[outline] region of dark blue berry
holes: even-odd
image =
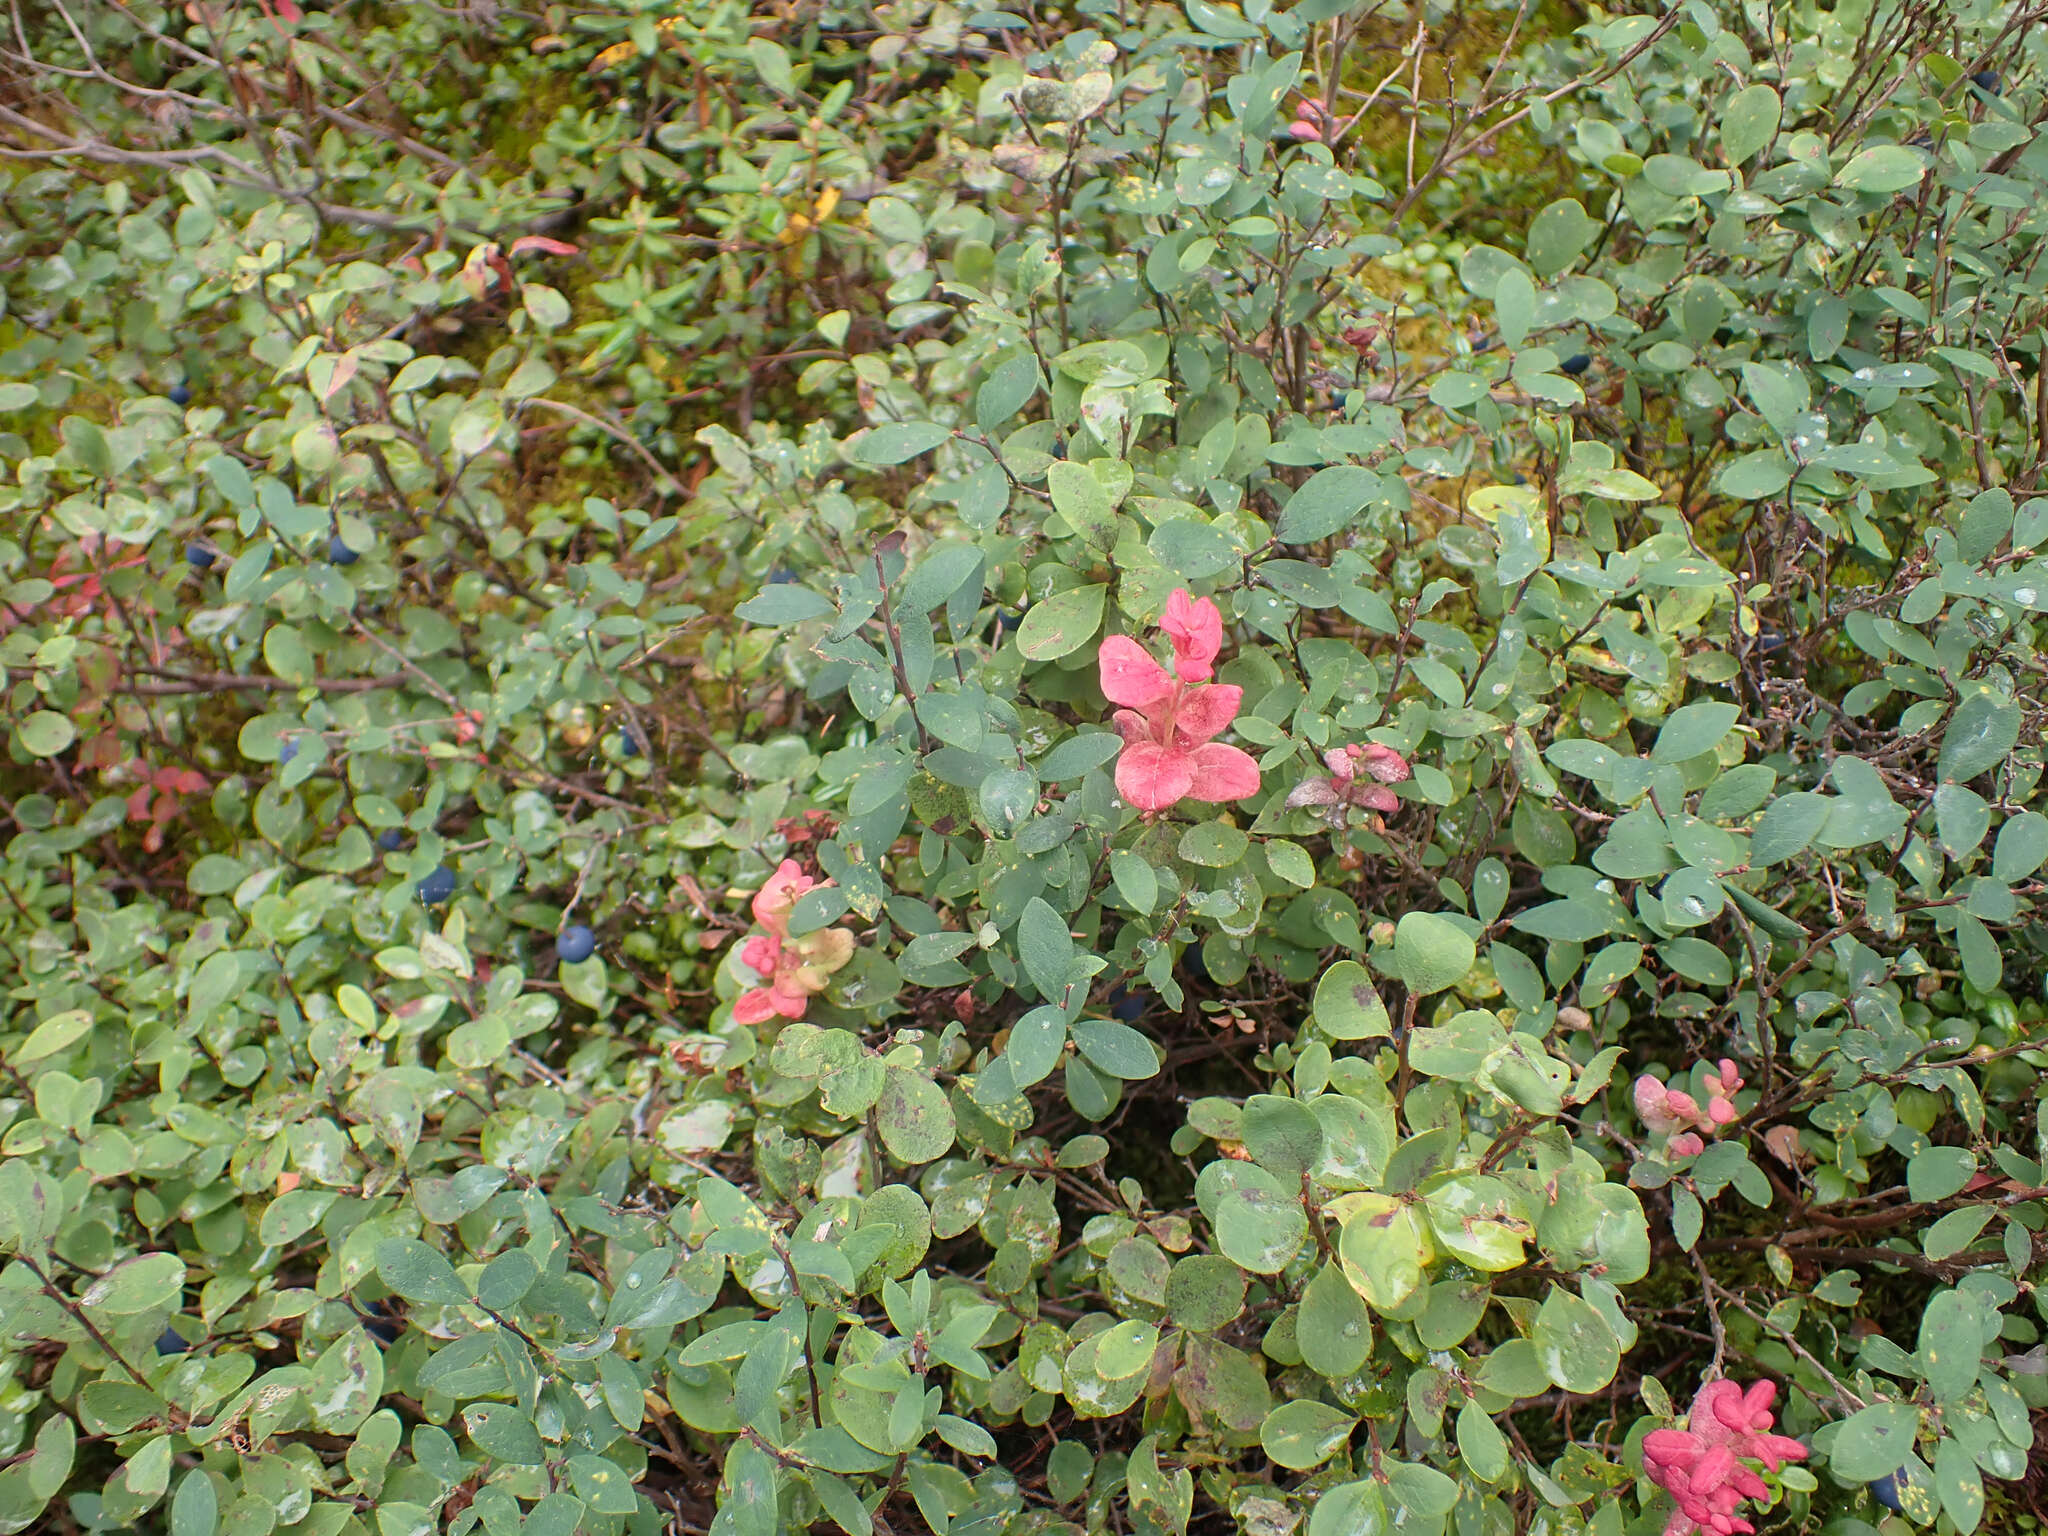
[[[172,387],[168,392],[168,397],[173,404],[182,408],[189,405],[193,395],[187,384],[181,381]]]
[[[280,743],[277,760],[280,766],[288,764],[296,757],[300,746],[296,740],[286,740]]]
[[[400,829],[392,828],[380,833],[376,841],[378,849],[388,853],[400,851],[404,844],[404,838]]]
[[[433,906],[444,903],[453,895],[456,885],[456,878],[452,870],[444,866],[438,866],[417,883],[416,891],[423,904]]]
[[[796,582],[798,578],[794,570],[787,566],[776,566],[770,573],[768,577],[768,584],[790,584]]]
[[[1148,999],[1142,994],[1132,992],[1123,985],[1118,985],[1109,992],[1106,1002],[1113,1017],[1126,1023],[1133,1023],[1143,1016],[1148,1005]]]
[[[1561,363],[1560,368],[1563,373],[1574,376],[1584,373],[1590,367],[1591,359],[1589,355],[1581,353],[1572,356]]]
[[[191,1349],[192,1345],[173,1329],[167,1326],[155,1345],[159,1356],[167,1356],[185,1353]]]
[[[1893,1513],[1901,1512],[1900,1490],[1908,1483],[1902,1470],[1870,1482],[1869,1487],[1875,1500],[1882,1506]]]
[[[208,569],[214,564],[217,556],[214,550],[200,543],[194,542],[187,545],[185,551],[185,558],[189,565],[199,570]]]
[[[2002,87],[2002,78],[1999,72],[1991,70],[1985,70],[1972,74],[1971,81],[1974,85],[1988,95],[1999,95]]]
[[[1023,609],[1013,612],[999,611],[996,616],[995,633],[998,638],[1019,628],[1023,617]]]
[[[335,565],[345,567],[354,565],[360,557],[357,552],[349,548],[338,534],[331,537],[327,550],[328,561]]]
[[[621,755],[629,758],[641,755],[641,745],[638,739],[630,729],[620,731],[618,738],[618,747]]]
[[[595,937],[591,928],[585,925],[576,924],[563,929],[557,939],[557,952],[561,961],[568,964],[576,964],[588,960],[595,951]]]

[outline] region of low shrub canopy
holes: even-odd
[[[2048,601],[2039,12],[1983,4],[1383,5],[744,6],[621,0],[592,8],[201,2],[27,7],[0,47],[0,660],[7,672],[0,1063],[0,1529],[214,1534],[1243,1532],[1242,1536],[2039,1528],[2044,1174],[2042,620]]]

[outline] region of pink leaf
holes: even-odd
[[[1408,781],[1412,776],[1412,766],[1398,751],[1377,743],[1368,743],[1357,749],[1361,764],[1367,773],[1385,785]]]
[[[786,933],[788,915],[799,898],[818,884],[804,874],[796,860],[785,859],[753,898],[752,911],[755,920],[779,936]]]
[[[1150,713],[1166,702],[1174,690],[1173,681],[1159,662],[1134,640],[1126,636],[1112,636],[1103,641],[1098,654],[1100,685],[1105,696],[1113,703]]]
[[[748,939],[740,952],[740,960],[764,976],[773,976],[779,963],[781,946],[779,940],[770,935],[757,935]]]
[[[547,254],[558,255],[577,254],[579,249],[576,245],[542,236],[529,235],[516,238],[511,245],[511,254],[516,256],[530,250],[537,250]]]
[[[1338,793],[1329,779],[1312,779],[1303,782],[1288,794],[1285,804],[1289,809],[1309,807],[1329,807],[1338,803]]]
[[[1240,712],[1243,690],[1235,685],[1209,684],[1189,687],[1183,691],[1173,712],[1174,740],[1184,747],[1193,747],[1210,740],[1227,728]]]
[[[1127,744],[1153,740],[1152,722],[1144,715],[1132,709],[1118,709],[1113,716],[1114,727]]]
[[[771,993],[764,987],[743,992],[735,1001],[732,1009],[734,1021],[748,1025],[761,1023],[774,1016],[776,1010]]]
[[[1115,780],[1119,793],[1133,806],[1142,811],[1155,812],[1170,808],[1190,792],[1194,781],[1190,755],[1152,742],[1136,742],[1125,747],[1117,762]]]
[[[1208,680],[1222,644],[1222,622],[1220,612],[1213,601],[1205,599],[1196,600],[1184,588],[1176,590],[1168,600],[1160,625],[1173,645],[1177,672],[1182,682],[1197,683]]]
[[[1196,748],[1186,756],[1191,770],[1190,783],[1186,795],[1207,802],[1225,802],[1243,799],[1257,793],[1261,785],[1257,761],[1239,748],[1217,743],[1210,743]]]

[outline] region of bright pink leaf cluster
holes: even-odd
[[[1670,1137],[1665,1149],[1673,1156],[1695,1156],[1705,1149],[1702,1134],[1713,1135],[1739,1117],[1731,1096],[1744,1085],[1733,1060],[1724,1058],[1705,1075],[1706,1103],[1703,1107],[1693,1095],[1673,1088],[1646,1073],[1636,1080],[1633,1090],[1634,1105],[1645,1126],[1654,1134]]]
[[[757,1024],[777,1015],[792,1020],[802,1018],[812,996],[824,990],[831,974],[848,964],[855,946],[853,935],[843,929],[830,927],[793,939],[788,931],[789,916],[799,898],[822,883],[804,875],[796,860],[785,859],[752,899],[753,918],[768,932],[750,937],[740,952],[740,960],[763,976],[769,985],[745,991],[734,1003],[733,1018],[743,1024]]]
[[[1796,1438],[1772,1433],[1774,1418],[1770,1410],[1777,1386],[1768,1380],[1755,1383],[1746,1392],[1733,1381],[1721,1379],[1702,1386],[1695,1398],[1685,1430],[1665,1429],[1651,1432],[1643,1441],[1644,1466],[1649,1478],[1672,1494],[1678,1506],[1665,1526],[1664,1536],[1691,1536],[1701,1530],[1724,1536],[1754,1532],[1754,1526],[1734,1513],[1744,1501],[1768,1497],[1768,1487],[1744,1461],[1760,1461],[1775,1473],[1783,1463],[1807,1458],[1808,1448]]]
[[[1172,645],[1175,671],[1170,674],[1146,649],[1127,636],[1112,636],[1103,642],[1098,655],[1101,688],[1108,699],[1119,706],[1113,720],[1125,744],[1116,764],[1115,783],[1126,802],[1147,813],[1163,812],[1185,798],[1220,803],[1246,798],[1260,789],[1257,761],[1241,750],[1213,740],[1238,716],[1243,694],[1238,686],[1209,682],[1223,639],[1221,614],[1214,603],[1180,589],[1169,599],[1160,624]]]

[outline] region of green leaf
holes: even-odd
[[[1330,1380],[1342,1380],[1358,1372],[1370,1354],[1372,1343],[1370,1316],[1363,1300],[1337,1263],[1323,1264],[1303,1291],[1296,1323],[1296,1340],[1306,1365]]]
[[[936,1429],[941,1439],[948,1445],[964,1454],[992,1461],[999,1456],[999,1447],[993,1436],[983,1427],[956,1415],[943,1413],[937,1416]]]
[[[1030,353],[1020,352],[1000,363],[978,389],[975,406],[977,424],[984,433],[1005,423],[1028,403],[1040,388],[1040,374],[1036,360]]]
[[[1346,1443],[1359,1421],[1356,1417],[1316,1401],[1296,1400],[1280,1404],[1267,1415],[1260,1426],[1260,1442],[1269,1459],[1281,1466],[1297,1472],[1321,1464]]]
[[[1350,1283],[1374,1308],[1386,1313],[1402,1306],[1423,1282],[1425,1268],[1435,1251],[1425,1215],[1417,1205],[1399,1196],[1373,1193],[1347,1196],[1337,1203],[1343,1224],[1339,1245],[1339,1260]]]
[[[757,37],[747,40],[747,52],[760,78],[770,89],[783,96],[793,96],[796,90],[791,64],[787,51],[772,40]]]
[[[76,1425],[69,1416],[57,1415],[46,1419],[37,1431],[25,1474],[25,1479],[31,1498],[48,1501],[64,1487],[75,1462],[77,1435]]]
[[[1510,348],[1521,348],[1534,326],[1537,309],[1537,293],[1530,275],[1519,267],[1512,267],[1501,273],[1492,295],[1501,336]]]
[[[68,748],[76,740],[77,732],[70,718],[52,711],[40,710],[29,713],[17,727],[16,737],[22,749],[32,757],[42,758],[52,757]]]
[[[1578,200],[1567,198],[1550,203],[1538,212],[1529,226],[1525,254],[1538,276],[1547,281],[1571,265],[1592,243],[1599,233],[1601,224],[1588,216]]]
[[[1822,795],[1805,792],[1793,792],[1779,797],[1770,804],[1757,824],[1751,838],[1751,862],[1753,866],[1764,867],[1784,862],[1807,848],[1826,826],[1834,802]]]
[[[719,1511],[730,1514],[733,1536],[780,1536],[782,1516],[776,1495],[775,1463],[752,1440],[736,1440],[725,1454],[725,1497],[719,1501]]]
[[[209,459],[202,470],[229,503],[238,509],[253,506],[256,500],[255,486],[245,466],[238,460],[223,454]]]
[[[1043,898],[1033,897],[1025,908],[1018,926],[1018,953],[1026,973],[1043,999],[1052,1004],[1064,1004],[1076,950],[1064,919]]]
[[[1724,107],[1719,128],[1724,156],[1730,168],[1737,167],[1774,142],[1778,132],[1782,114],[1782,104],[1776,91],[1770,85],[1754,84],[1735,93]]]
[[[867,430],[853,447],[852,454],[857,463],[882,466],[898,465],[932,451],[952,437],[950,429],[932,422],[888,423]]]
[[[1955,1435],[1944,1435],[1937,1448],[1933,1467],[1935,1488],[1943,1509],[1961,1536],[1966,1536],[1977,1528],[1984,1511],[1984,1492],[1981,1474],[1974,1458]]]
[[[1926,172],[1927,162],[1912,149],[1897,144],[1880,144],[1861,150],[1835,173],[1834,185],[1851,190],[1885,194],[1898,192],[1917,185]]]
[[[379,1243],[375,1251],[375,1262],[378,1276],[388,1288],[408,1300],[433,1304],[455,1305],[469,1302],[472,1298],[446,1257],[433,1247],[416,1239],[388,1239]]]
[[[872,1517],[853,1486],[842,1478],[821,1469],[812,1469],[805,1475],[827,1516],[850,1536],[869,1536],[873,1528]],[[938,1426],[942,1436],[947,1435],[947,1422],[964,1423],[950,1415],[941,1415]]]
[[[1217,820],[1204,820],[1193,825],[1183,835],[1178,846],[1179,856],[1202,867],[1216,869],[1227,868],[1239,862],[1250,848],[1250,838],[1242,830]]]
[[[526,1249],[514,1247],[499,1255],[486,1264],[476,1283],[476,1296],[480,1305],[499,1312],[508,1311],[519,1303],[540,1277],[540,1265]]]
[[[1221,1255],[1197,1254],[1179,1260],[1168,1275],[1164,1301],[1169,1316],[1176,1325],[1193,1332],[1213,1332],[1226,1326],[1241,1314],[1247,1286],[1245,1274],[1235,1263]]]
[[[778,582],[766,586],[758,595],[733,609],[736,616],[754,624],[777,627],[826,617],[837,611],[833,603],[823,595],[793,582]]]
[[[1380,1536],[1394,1530],[1380,1485],[1374,1482],[1358,1481],[1340,1484],[1325,1491],[1316,1499],[1305,1536]]]
[[[1111,854],[1110,871],[1118,893],[1129,906],[1141,913],[1150,913],[1157,905],[1159,888],[1157,876],[1150,865],[1137,855],[1125,850],[1117,850]]]
[[[547,1460],[546,1448],[529,1415],[512,1404],[472,1404],[464,1410],[464,1424],[471,1441],[497,1461],[516,1466],[540,1466]]]
[[[1535,1230],[1511,1188],[1504,1181],[1486,1175],[1458,1173],[1425,1189],[1424,1207],[1439,1247],[1478,1271],[1499,1272],[1517,1268],[1525,1261],[1524,1245],[1535,1238]]]
[[[83,1306],[117,1315],[131,1315],[175,1305],[183,1291],[186,1278],[186,1264],[177,1254],[160,1252],[122,1261],[94,1280],[78,1297]]]
[[[1017,645],[1024,656],[1033,661],[1051,661],[1066,656],[1093,640],[1101,627],[1108,586],[1098,583],[1073,588],[1037,602],[1025,613],[1017,634]]]
[[[1156,1326],[1137,1319],[1129,1319],[1119,1323],[1097,1336],[1095,1370],[1108,1380],[1125,1380],[1149,1367],[1158,1347],[1159,1331]]]
[[[2017,743],[2022,715],[2019,704],[1983,689],[1960,701],[1944,732],[1938,771],[1942,780],[1964,783],[2002,764]]]
[[[1599,1311],[1582,1298],[1553,1282],[1548,1296],[1538,1312],[1531,1338],[1546,1373],[1556,1386],[1577,1394],[1590,1394],[1608,1385],[1620,1363],[1620,1343]]]
[[[1049,466],[1047,480],[1056,510],[1072,529],[1088,543],[1105,554],[1114,547],[1117,535],[1117,518],[1109,491],[1086,464],[1062,461]]]
[[[1442,991],[1464,979],[1477,959],[1475,942],[1465,930],[1444,917],[1431,913],[1409,912],[1400,919],[1396,928],[1394,965],[1396,973],[1408,990],[1419,997]]]
[[[1330,537],[1345,529],[1366,506],[1383,493],[1379,475],[1359,466],[1341,465],[1320,470],[1294,491],[1281,511],[1275,526],[1275,538],[1282,544],[1311,544]]]
[[[1386,1017],[1386,1007],[1372,981],[1372,974],[1356,961],[1337,961],[1315,985],[1315,1026],[1334,1040],[1371,1040],[1393,1035],[1393,1022]]]
[[[1879,1402],[1862,1409],[1841,1421],[1829,1448],[1829,1467],[1838,1478],[1850,1483],[1863,1483],[1893,1474],[1912,1452],[1920,1421],[1919,1409],[1908,1402]]]
[[[170,1536],[214,1536],[218,1520],[218,1499],[209,1474],[202,1468],[194,1467],[181,1479],[171,1501],[169,1513]]]
[[[1956,1403],[1975,1388],[1982,1365],[1984,1318],[1977,1298],[1954,1289],[1935,1294],[1922,1311],[1917,1350],[1917,1361],[1937,1402]]]
[[[1487,1483],[1497,1483],[1506,1472],[1510,1454],[1506,1439],[1491,1417],[1476,1400],[1468,1400],[1460,1410],[1456,1423],[1456,1437],[1460,1453],[1470,1474]]]
[[[1711,701],[1686,705],[1672,712],[1663,725],[1650,755],[1654,761],[1672,763],[1683,762],[1715,750],[1733,727],[1741,711],[1734,703]]]
[[[111,478],[115,472],[112,449],[105,431],[98,423],[83,417],[66,415],[59,423],[59,434],[73,461],[90,474],[103,478]]]
[[[940,1157],[952,1146],[956,1132],[955,1115],[945,1093],[927,1077],[906,1067],[888,1066],[882,1093],[875,1107],[876,1125],[885,1148],[902,1163],[913,1165],[928,1163]]]
[[[1295,842],[1278,838],[1269,840],[1263,845],[1268,864],[1274,873],[1289,884],[1300,889],[1312,889],[1316,880],[1315,864],[1308,852]]]
[[[1944,1146],[1924,1147],[1912,1156],[1907,1165],[1907,1187],[1911,1200],[1924,1203],[1938,1202],[1960,1192],[1977,1170],[1979,1160],[1968,1148]]]
[[[1251,1273],[1269,1275],[1278,1273],[1299,1250],[1308,1229],[1298,1190],[1290,1190],[1262,1169],[1247,1164],[1231,1168],[1214,1216],[1217,1241],[1222,1254]]]
[[[1160,1068],[1160,1055],[1150,1040],[1136,1029],[1113,1020],[1079,1019],[1068,1025],[1068,1032],[1076,1047],[1089,1063],[1110,1076],[1129,1081],[1144,1080],[1156,1075]]]
[[[1242,1139],[1254,1162],[1283,1179],[1298,1179],[1315,1167],[1322,1157],[1323,1130],[1315,1115],[1298,1099],[1269,1094],[1251,1096],[1244,1105],[1242,1115]]]
[[[1957,951],[1962,962],[1965,979],[1980,992],[1990,992],[1998,987],[2002,978],[2003,952],[1983,921],[1970,911],[1958,911],[1954,917]]]
[[[1067,1038],[1068,1027],[1063,1009],[1042,1005],[1030,1010],[1012,1026],[1004,1054],[1009,1061],[1012,1084],[1018,1089],[1027,1088],[1043,1080],[1057,1063]]]
[[[1930,1260],[1944,1261],[1965,1250],[1974,1242],[1995,1213],[1992,1207],[1983,1205],[1962,1207],[1943,1216],[1926,1229],[1921,1239],[1923,1250]]]
[[[1725,494],[1743,500],[1756,500],[1777,495],[1790,484],[1795,468],[1791,460],[1779,449],[1773,448],[1748,453],[1728,461],[1718,473],[1715,487]]]
[[[1995,843],[1992,869],[1993,877],[2002,882],[2015,882],[2031,876],[2048,858],[2048,816],[2029,810],[2010,816],[2002,825]]]
[[[1027,769],[997,768],[983,779],[977,798],[983,818],[995,835],[1006,837],[1014,835],[1018,827],[1029,819],[1038,802],[1040,786],[1038,775]]]
[[[19,1065],[40,1060],[66,1049],[90,1033],[93,1027],[93,1015],[84,1009],[68,1009],[44,1020],[33,1029],[15,1054],[14,1059]]]

